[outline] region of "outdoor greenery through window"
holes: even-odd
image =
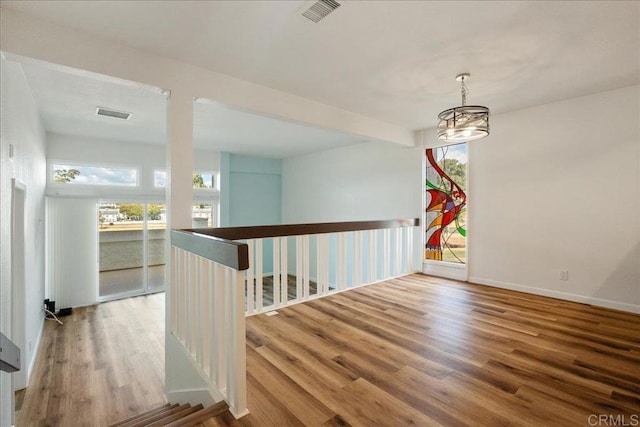
[[[464,264],[466,260],[466,203],[467,143],[453,145],[435,148],[426,150],[427,163],[426,170],[426,237],[425,260],[444,261]]]
[[[215,173],[211,172],[202,172],[193,175],[193,189],[211,189],[215,188]]]
[[[193,173],[193,189],[211,189],[215,188],[215,172],[201,172],[199,173]],[[160,170],[154,170],[154,188],[166,188],[166,171]]]
[[[94,185],[117,186],[137,186],[137,176],[138,172],[136,168],[124,167],[91,166],[67,164],[53,164],[52,171],[52,179],[55,184],[75,184]]]

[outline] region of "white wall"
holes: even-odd
[[[283,223],[294,223],[363,220],[376,220],[417,217],[421,216],[421,149],[400,147],[378,143],[365,143],[283,160]]]
[[[634,86],[508,113],[492,115],[491,120],[491,136],[469,143],[468,239],[469,281],[627,310],[640,312],[640,86]],[[438,143],[432,131],[424,131],[427,145],[432,146]],[[569,281],[559,281],[559,270],[569,270]]]
[[[72,198],[47,198],[47,215],[49,275],[51,294],[57,308],[76,308],[96,304],[98,300],[98,261],[97,198]]]
[[[374,143],[365,143],[283,160],[282,191],[283,209],[283,223],[297,223],[391,219],[406,218],[422,218],[422,149],[398,147],[390,144]],[[420,265],[421,241],[421,227],[417,227],[414,237],[416,257],[413,266]]]
[[[26,185],[26,216],[25,220],[26,270],[25,280],[26,312],[25,324],[27,345],[22,350],[23,363],[29,376],[43,324],[42,308],[44,296],[44,199],[45,177],[45,134],[39,118],[35,104],[20,65],[3,59],[1,61],[1,77],[0,175],[0,330],[7,336],[11,335],[11,200],[12,178],[16,178]],[[0,426],[10,425],[13,408],[10,378],[9,374],[4,373],[0,375]],[[9,159],[9,143],[14,146],[14,157]]]
[[[56,161],[74,161],[79,163],[135,167],[139,169],[139,187],[135,188],[123,187],[106,187],[66,185],[52,185],[49,179],[47,194],[52,196],[59,195],[88,195],[102,197],[132,198],[138,200],[146,200],[150,199],[165,200],[165,190],[154,188],[153,175],[155,170],[166,170],[166,146],[158,144],[135,143],[106,139],[99,139],[57,134],[47,132],[47,158],[49,162]],[[219,172],[219,152],[212,150],[194,149],[194,171],[206,171]]]

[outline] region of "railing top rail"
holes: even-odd
[[[238,270],[245,270],[249,268],[248,249],[247,245],[236,240],[318,234],[410,227],[419,226],[419,218],[401,219],[370,221],[362,221],[319,223],[275,225],[235,227],[195,229],[171,230],[171,244],[211,260]]]
[[[381,229],[409,227],[418,226],[420,221],[416,218],[411,219],[402,219],[367,221],[337,222],[296,224],[253,226],[197,229],[184,230],[229,240],[236,240],[304,235]]]
[[[171,230],[171,245],[175,246],[203,257],[216,262],[238,270],[245,270],[249,268],[248,246],[244,243],[238,242],[194,232],[193,230]]]

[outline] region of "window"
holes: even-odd
[[[193,189],[211,189],[215,188],[215,172],[200,172],[193,174]]]
[[[52,164],[52,174],[51,179],[54,184],[71,184],[92,185],[115,186],[124,186],[135,187],[138,183],[138,172],[137,168],[127,167],[94,166],[71,164],[56,164]]]
[[[154,170],[154,187],[157,188],[166,188],[166,171],[162,170]]]
[[[192,225],[193,228],[209,228],[217,226],[216,222],[215,214],[216,210],[214,205],[207,203],[194,203],[192,210],[192,218],[193,216]]]
[[[463,264],[466,262],[466,200],[467,143],[463,143],[426,150],[427,161],[426,166],[426,236],[425,259],[436,261],[444,261]]]

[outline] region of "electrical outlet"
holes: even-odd
[[[566,270],[560,270],[559,273],[559,279],[562,281],[568,281],[568,271]]]

